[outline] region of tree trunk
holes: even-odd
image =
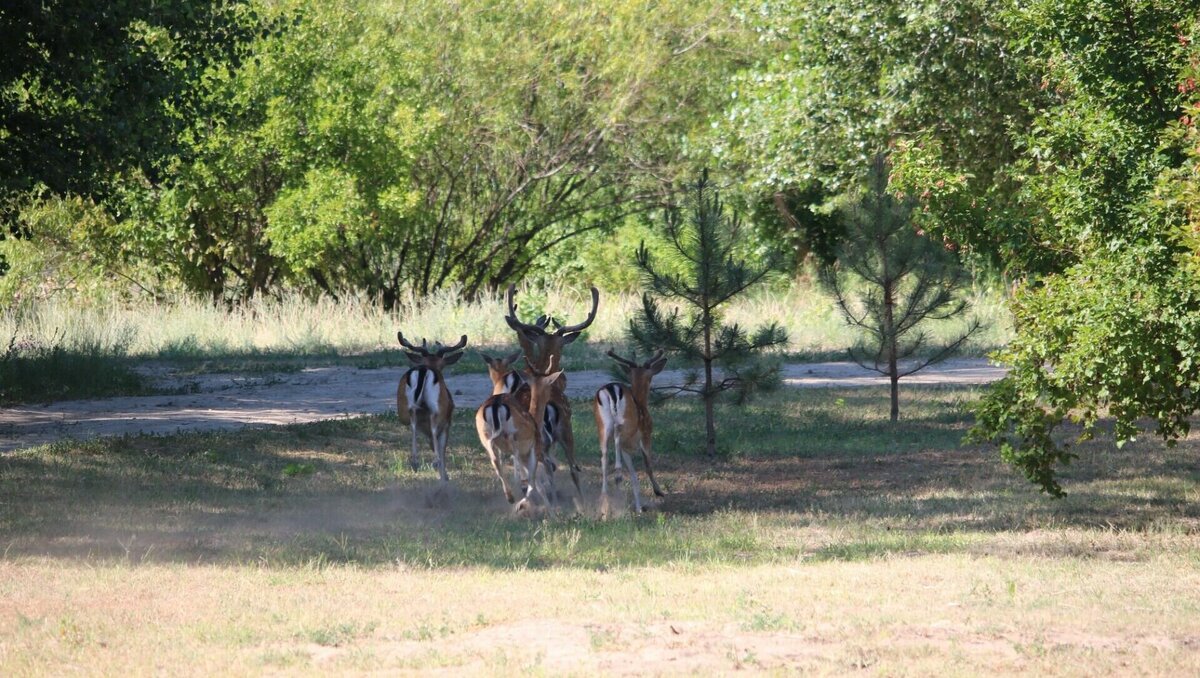
[[[711,326],[711,310],[706,305],[703,310],[704,316],[704,357],[705,375],[704,400],[706,424],[706,453],[709,460],[716,460],[716,442],[714,408],[715,393],[713,387],[712,349]]]
[[[898,403],[898,375],[896,371],[896,365],[894,357],[891,362],[890,387],[891,406],[890,413],[890,419],[893,423],[898,421],[899,408]]]
[[[894,308],[895,304],[893,287],[890,282],[885,286],[884,301],[884,335],[887,348],[888,374],[890,381],[890,420],[894,422],[898,421],[899,408],[898,401],[898,384],[899,376],[897,356],[897,340],[894,317]]]
[[[714,408],[715,395],[712,385],[712,359],[705,358],[705,388],[703,397],[704,401],[706,424],[706,454],[710,461],[716,459],[716,442]],[[706,332],[706,344],[708,343]]]

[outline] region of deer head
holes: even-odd
[[[545,315],[541,316],[532,324],[524,323],[518,319],[515,301],[515,285],[510,284],[506,297],[508,312],[504,320],[516,333],[526,359],[526,364],[535,371],[545,373],[560,367],[563,348],[579,337],[582,331],[594,321],[598,308],[599,292],[595,287],[591,287],[592,307],[584,322],[572,325],[563,325],[556,320]],[[555,327],[555,332],[547,332],[546,327],[552,323]]]
[[[624,358],[616,354],[611,348],[606,354],[611,358],[616,361],[625,373],[637,397],[644,398],[649,391],[650,379],[664,369],[666,362],[663,351],[659,350],[648,360],[642,363]]]
[[[514,371],[513,365],[522,358],[522,352],[518,351],[504,357],[493,357],[480,351],[479,354],[487,365],[490,378],[495,388],[498,388],[504,384],[505,378],[510,372]]]
[[[467,335],[462,335],[458,343],[452,346],[445,346],[437,341],[431,351],[429,347],[427,339],[422,339],[421,346],[416,346],[404,338],[402,332],[398,332],[398,341],[406,349],[405,353],[414,366],[424,366],[439,372],[445,367],[455,364],[463,355],[462,351],[467,343]]]

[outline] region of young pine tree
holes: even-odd
[[[927,321],[951,319],[967,311],[967,302],[959,295],[970,279],[952,246],[918,234],[912,222],[913,201],[892,196],[888,191],[888,161],[882,153],[875,158],[864,192],[841,210],[845,233],[835,263],[821,267],[819,278],[823,287],[832,294],[848,323],[863,329],[865,338],[850,350],[851,358],[861,366],[890,377],[891,421],[896,421],[899,415],[898,380],[950,356],[982,326],[976,318],[954,339],[936,348],[929,346],[929,337],[922,327]],[[856,284],[847,286],[848,279],[856,279]]]
[[[743,396],[777,378],[776,370],[768,370],[750,360],[763,349],[787,342],[786,332],[774,323],[761,327],[751,335],[736,324],[726,325],[721,322],[720,307],[765,277],[773,268],[774,261],[756,267],[733,257],[734,244],[744,235],[740,219],[724,214],[724,207],[705,170],[696,182],[687,187],[684,208],[665,211],[664,235],[670,246],[662,255],[673,260],[670,267],[654,258],[643,242],[635,258],[650,290],[643,294],[643,311],[629,323],[632,340],[647,351],[661,349],[703,363],[703,381],[694,378],[678,390],[698,394],[704,402],[706,424],[706,452],[710,460],[716,456],[714,401],[720,392],[735,389]],[[677,306],[667,313],[659,306],[660,301],[678,301],[686,311]],[[714,366],[719,366],[723,373],[719,381],[715,379]]]

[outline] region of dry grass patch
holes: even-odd
[[[1200,470],[1195,439],[1172,449],[1144,440],[1119,450],[1089,442],[1068,474],[1068,499],[1049,501],[981,448],[958,448],[974,390],[907,389],[905,422],[890,426],[881,389],[782,392],[745,410],[725,410],[722,443],[733,455],[712,465],[695,457],[702,446],[696,402],[674,400],[656,410],[656,451],[667,496],[647,516],[603,522],[564,511],[538,520],[515,519],[470,432],[469,412],[461,412],[451,440],[451,505],[430,505],[434,471],[406,469],[408,433],[387,416],[262,430],[64,443],[3,455],[0,468],[0,674],[60,673],[74,667],[101,673],[445,671],[452,674],[637,672],[666,673],[797,670],[834,674],[862,668],[878,674],[979,673],[1127,674],[1196,672],[1200,647]],[[595,445],[589,416],[576,417],[588,501],[597,495]]]
[[[1194,592],[1200,584],[1192,562],[1167,557],[1140,564],[1062,559],[945,555],[887,558],[855,563],[834,562],[744,567],[663,567],[592,573],[572,568],[513,571],[479,570],[420,571],[405,567],[290,567],[82,564],[32,558],[0,564],[4,605],[0,612],[0,664],[8,675],[77,666],[105,674],[162,672],[189,674],[283,670],[305,673],[444,669],[455,674],[542,673],[723,673],[742,668],[838,674],[861,668],[876,674],[1044,673],[1061,674],[1189,673],[1200,669],[1200,636]]]

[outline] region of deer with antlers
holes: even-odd
[[[546,440],[539,422],[543,421],[546,407],[557,380],[561,379],[562,371],[549,374],[530,372],[527,379],[529,402],[523,402],[513,393],[498,392],[489,397],[477,410],[476,427],[479,437],[500,480],[507,500],[512,504],[516,499],[502,472],[502,456],[506,451],[512,456],[514,484],[526,483],[524,494],[516,509],[519,513],[531,507],[536,492],[547,502],[553,493],[553,476],[554,464],[545,456]],[[545,468],[549,491],[541,489],[537,479],[538,466]]]
[[[446,465],[446,450],[454,403],[442,373],[445,367],[453,365],[462,357],[468,336],[463,335],[457,344],[448,347],[436,342],[434,348],[430,351],[427,340],[423,339],[421,346],[417,346],[404,339],[402,332],[398,332],[398,339],[413,366],[403,376],[397,390],[397,413],[402,423],[412,427],[412,444],[410,464],[415,472],[419,467],[418,432],[424,434],[430,442],[435,455],[435,463],[444,487],[449,480]]]
[[[515,301],[515,286],[510,284],[506,295],[507,313],[504,320],[516,333],[528,368],[535,374],[544,374],[554,370],[561,371],[561,360],[564,347],[576,340],[595,319],[598,310],[599,292],[595,287],[591,287],[592,307],[584,321],[573,325],[563,325],[556,320],[544,315],[531,324],[522,322],[517,316],[517,307]],[[575,447],[571,422],[571,409],[569,401],[565,394],[566,378],[564,374],[554,384],[546,407],[547,426],[551,440],[547,448],[557,442],[564,451],[576,491],[576,505],[581,494],[578,474],[580,470],[575,458]],[[546,331],[551,322],[555,328],[554,332]]]
[[[606,353],[623,369],[629,380],[628,385],[616,382],[607,384],[597,391],[593,404],[601,453],[601,516],[607,519],[609,511],[608,488],[608,440],[614,441],[615,474],[621,475],[623,460],[632,476],[631,485],[636,513],[643,512],[638,478],[633,460],[628,451],[636,447],[641,451],[646,471],[656,495],[662,497],[663,493],[653,475],[651,448],[652,420],[647,406],[651,379],[665,368],[666,360],[661,350],[646,362],[640,363],[621,357],[611,349]]]

